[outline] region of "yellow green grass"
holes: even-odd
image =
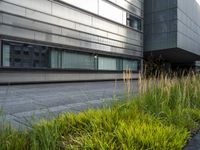
[[[199,129],[200,119],[200,75],[191,74],[190,75],[177,78],[178,77],[159,76],[158,78],[144,79],[139,78],[139,94],[134,97],[126,99],[121,102],[114,102],[112,107],[95,110],[89,110],[76,114],[66,113],[68,114],[63,114],[53,120],[49,121],[44,120],[33,126],[33,129],[21,132],[10,128],[7,126],[2,126],[0,132],[0,149],[30,150],[59,150],[61,149],[78,150],[141,150],[145,149],[152,150],[181,150],[186,144],[192,133],[193,133]]]

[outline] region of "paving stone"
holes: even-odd
[[[118,81],[115,85],[114,81],[107,81],[105,82],[92,82],[70,83],[64,83],[46,84],[20,85],[4,86],[0,86],[0,107],[6,116],[6,121],[8,121],[15,127],[19,127],[20,125],[25,128],[33,123],[37,122],[41,119],[51,119],[58,115],[62,113],[68,112],[77,113],[84,110],[91,108],[99,108],[103,106],[112,104],[110,101],[114,94],[122,98],[124,91],[124,84],[122,81]],[[137,85],[137,81],[133,81],[133,89],[136,93]]]
[[[200,150],[200,133],[197,134],[197,135],[193,137],[189,143],[184,149],[185,150]]]

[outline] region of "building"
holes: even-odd
[[[157,58],[161,58],[171,69],[197,67],[199,63],[195,61],[200,60],[200,6],[196,0],[145,0],[144,19],[145,17],[144,36],[144,54],[146,58],[150,57],[154,59]]]
[[[141,67],[141,62],[143,55],[143,0],[0,0],[0,84],[7,83],[47,82],[81,81],[87,80],[107,80],[122,79],[122,71],[129,67],[133,72],[133,77],[137,77],[138,72]]]

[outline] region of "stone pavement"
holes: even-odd
[[[185,150],[200,150],[200,131],[198,134],[193,137],[189,143],[184,149]]]
[[[91,107],[95,108],[107,103],[112,99],[113,95],[123,96],[124,92],[124,85],[123,81],[116,81],[116,85],[114,81],[107,81],[103,82],[90,82],[68,83],[63,83],[43,84],[21,85],[0,86],[0,100],[1,114],[0,121],[7,121],[11,122],[12,126],[24,128],[25,127],[30,127],[33,122],[37,121],[42,118],[51,118],[63,112],[72,112],[76,113],[82,111]],[[133,91],[136,91],[137,87],[137,81],[133,81]]]

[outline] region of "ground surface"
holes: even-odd
[[[78,112],[86,109],[89,107],[98,107],[104,104],[109,102],[113,95],[124,96],[124,85],[123,81],[119,81],[115,83],[114,81],[107,81],[105,82],[93,82],[71,83],[47,84],[22,85],[0,86],[0,101],[1,113],[4,115],[1,115],[0,121],[5,120],[11,122],[14,127],[29,127],[33,122],[37,121],[42,118],[51,118],[63,112]],[[133,81],[133,91],[136,91],[137,87],[137,81]]]
[[[31,124],[37,121],[42,118],[50,118],[54,117],[63,112],[72,112],[76,113],[84,110],[91,107],[98,107],[103,105],[101,104],[108,104],[114,95],[120,96],[124,96],[124,85],[123,81],[118,81],[115,85],[115,81],[107,81],[105,82],[94,82],[72,83],[48,84],[21,85],[4,86],[0,86],[0,110],[2,114],[0,118],[0,122],[5,120],[11,122],[14,127],[26,128],[31,126]],[[195,136],[184,150],[200,150],[200,133]],[[133,91],[136,92],[137,86],[137,81],[133,81]]]
[[[186,146],[184,150],[200,150],[200,132],[195,136],[194,136],[187,146]]]

